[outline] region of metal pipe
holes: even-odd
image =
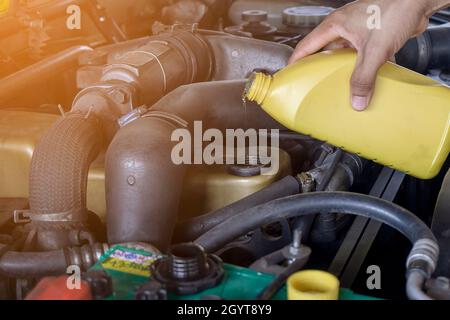
[[[37,63],[27,67],[17,72],[2,79],[0,83],[0,105],[3,105],[23,92],[26,88],[34,85],[39,82],[42,82],[55,75],[65,71],[71,67],[77,65],[78,58],[81,54],[94,50],[87,46],[77,46],[65,50],[54,55],[44,59]]]
[[[408,298],[411,300],[433,300],[432,298],[425,293],[424,293],[423,289],[426,279],[426,277],[420,272],[412,272],[408,275],[407,280],[406,289]]]

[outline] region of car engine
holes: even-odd
[[[337,277],[347,299],[450,299],[450,180],[447,163],[438,177],[423,181],[328,144],[286,129],[254,104],[242,99],[248,77],[255,71],[272,74],[286,66],[296,44],[329,14],[349,1],[305,0],[134,0],[126,1],[104,0],[0,0],[0,209],[0,299],[25,299],[35,288],[61,276],[69,277],[78,269],[97,299],[109,298],[155,300],[167,298],[166,293],[203,299],[273,299],[286,282],[288,277],[299,270],[324,270]],[[450,85],[450,10],[443,10],[431,18],[427,32],[409,41],[395,57],[398,64]],[[258,144],[270,145],[272,163],[260,154],[248,154],[254,132],[258,134]],[[242,290],[203,293],[204,290],[227,285],[223,281],[249,281]],[[117,264],[131,261],[128,256],[145,260],[144,266]],[[154,281],[136,281],[151,273]],[[108,277],[108,288],[98,284]],[[215,154],[226,149],[224,157]]]

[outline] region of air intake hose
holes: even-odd
[[[291,51],[288,46],[230,36],[225,34],[211,35],[179,30],[149,38],[143,45],[137,48],[133,44],[130,49],[118,54],[111,53],[107,58],[108,63],[101,68],[101,76],[92,86],[88,86],[78,94],[73,104],[71,113],[61,120],[44,136],[36,149],[32,162],[30,178],[30,217],[34,224],[45,224],[45,228],[56,225],[66,227],[86,220],[86,177],[90,164],[97,156],[101,146],[106,146],[118,130],[118,119],[132,110],[137,110],[144,105],[149,106],[172,90],[183,84],[234,77],[242,78],[253,69],[264,65],[276,69],[284,65]],[[154,128],[149,130],[142,128],[135,131],[125,127],[120,138],[115,140],[119,149],[136,157],[136,161],[126,155],[117,153],[113,147],[111,153],[120,163],[112,161],[107,162],[107,181],[115,181],[107,186],[107,209],[112,211],[112,218],[107,220],[112,229],[109,233],[113,242],[119,242],[123,239],[155,240],[155,245],[168,243],[173,225],[165,221],[175,219],[176,211],[171,209],[176,206],[182,177],[181,169],[170,165],[170,133],[174,128],[170,120],[154,118],[150,120],[138,120],[135,124],[144,127],[149,124]],[[216,124],[220,123],[222,115],[227,110],[232,110],[227,103],[220,103],[209,111],[205,99],[215,99],[227,91],[216,85],[213,96],[209,94],[210,85],[205,85],[202,90],[180,91],[171,96],[179,101],[166,101],[155,107],[169,113],[172,106],[176,108],[174,114],[187,119],[205,120],[205,116],[214,118]],[[42,243],[37,247],[42,250],[53,250],[69,245],[62,229],[51,235],[41,230],[38,235]],[[222,117],[226,126],[228,119],[243,121],[243,110]],[[157,224],[152,237],[143,235],[150,220]],[[242,110],[240,97],[243,89],[242,83],[236,92],[237,108]],[[136,188],[142,181],[133,179],[133,175],[155,184],[146,184],[144,189]],[[146,214],[160,215],[161,219],[156,217],[138,220],[145,213],[139,210],[144,210]],[[112,172],[108,168],[125,167],[131,171]],[[161,201],[153,206],[143,205],[143,201]],[[151,193],[150,188],[163,188],[161,192]],[[219,57],[217,48],[228,54]],[[128,191],[121,195],[120,190]],[[147,162],[140,167],[141,161]],[[147,198],[156,195],[154,199]],[[159,242],[157,235],[161,235]],[[123,226],[124,230],[116,222]]]
[[[108,243],[141,242],[151,243],[163,251],[170,245],[177,218],[178,207],[185,170],[184,166],[175,166],[171,158],[171,152],[174,144],[171,140],[171,134],[176,127],[168,123],[168,117],[183,119],[190,126],[196,121],[201,121],[205,130],[209,128],[225,129],[250,128],[280,129],[282,127],[256,105],[250,104],[244,109],[241,96],[246,82],[245,81],[222,81],[194,84],[180,87],[169,94],[152,107],[149,113],[122,128],[116,135],[107,152],[106,159],[106,193],[108,214],[107,219]]]
[[[450,70],[450,23],[443,25],[429,28],[427,31],[415,38],[410,39],[400,51],[396,55],[396,62],[400,65],[420,73],[425,73],[431,69],[439,69]]]
[[[117,119],[134,108],[133,102],[138,101],[143,104],[152,104],[168,91],[180,85],[194,81],[204,81],[210,77],[212,65],[211,54],[205,41],[197,33],[181,32],[149,38],[146,44],[137,49],[131,50],[103,67],[103,75],[100,83],[84,89],[76,97],[70,112],[57,121],[41,139],[34,152],[31,164],[30,181],[30,207],[29,218],[33,222],[26,227],[37,231],[38,242],[37,249],[42,250],[55,250],[71,245],[67,230],[84,227],[83,223],[87,220],[86,195],[88,171],[91,163],[99,154],[101,148],[109,143],[118,128]]]

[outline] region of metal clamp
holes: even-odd
[[[147,106],[142,106],[133,110],[127,114],[121,117],[118,121],[119,126],[122,128],[140,118],[149,111]]]
[[[15,210],[13,216],[13,220],[15,224],[24,224],[29,223],[33,221],[40,222],[83,222],[80,220],[74,219],[74,212],[55,213],[47,214],[35,214],[28,210]]]
[[[425,262],[427,266],[428,270],[424,270],[429,278],[435,270],[439,256],[439,246],[434,240],[430,239],[422,239],[417,241],[414,245],[412,250],[408,257],[407,262],[407,269],[413,268],[415,262],[420,261]]]

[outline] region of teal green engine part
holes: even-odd
[[[105,298],[107,300],[135,300],[136,294],[139,288],[151,280],[151,265],[163,257],[143,250],[138,250],[120,246],[115,246],[107,252],[91,270],[101,270],[106,272],[112,279],[112,290],[113,294]],[[250,269],[240,267],[228,264],[224,264],[224,275],[220,284],[214,287],[193,295],[176,295],[168,293],[168,300],[202,300],[214,298],[226,300],[255,300],[259,293],[274,280],[275,275],[257,272]],[[375,298],[359,295],[347,289],[340,289],[340,300],[377,300]],[[286,286],[284,287],[272,298],[275,300],[287,300]]]

